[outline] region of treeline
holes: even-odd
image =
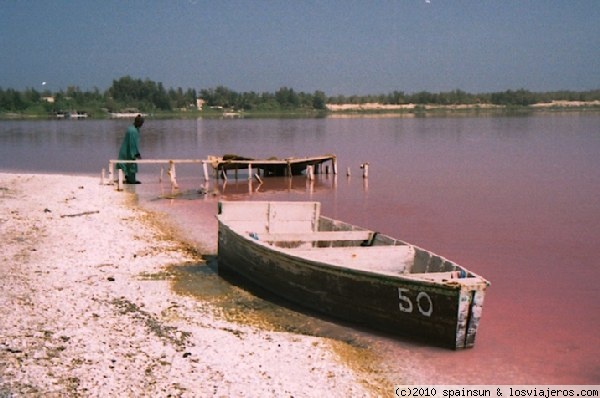
[[[522,89],[514,91],[510,90],[500,92],[477,94],[468,93],[461,90],[455,90],[447,92],[433,93],[425,91],[409,94],[400,91],[396,91],[386,94],[358,96],[359,95],[347,96],[342,95],[327,97],[321,90],[314,93],[295,92],[293,89],[284,87],[274,93],[262,93],[248,92],[238,93],[222,86],[215,89],[200,90],[200,97],[206,101],[208,106],[230,108],[241,110],[311,109],[318,110],[326,110],[326,104],[352,104],[379,103],[389,105],[415,104],[420,105],[487,104],[510,106],[526,106],[537,103],[548,103],[555,100],[578,101],[589,101],[600,100],[600,90],[595,90],[583,92],[564,91],[537,93]]]
[[[523,89],[500,92],[471,94],[460,90],[436,93],[432,93],[424,91],[408,94],[402,91],[394,91],[387,94],[371,95],[334,96],[328,97],[323,91],[316,91],[312,93],[298,92],[291,88],[283,87],[274,93],[238,92],[222,86],[201,90],[199,94],[193,89],[171,88],[167,89],[161,84],[148,79],[142,80],[126,76],[112,82],[112,86],[103,92],[96,88],[91,91],[83,91],[73,85],[64,91],[52,92],[48,90],[38,91],[32,88],[21,91],[0,88],[0,112],[32,113],[37,114],[74,110],[91,113],[102,112],[116,112],[134,109],[143,112],[171,111],[196,108],[196,99],[201,98],[208,109],[226,109],[265,112],[294,111],[324,111],[328,103],[335,104],[351,104],[378,103],[396,105],[407,104],[426,105],[479,104],[489,104],[509,106],[524,106],[558,100],[575,101],[589,101],[600,100],[600,90],[577,92],[573,91],[533,92]]]
[[[101,110],[107,112],[116,112],[134,109],[143,112],[168,111],[196,106],[197,92],[192,89],[183,90],[182,88],[172,89],[165,89],[162,84],[149,80],[135,79],[127,76],[114,81],[112,85],[106,91],[102,92],[96,88],[92,91],[83,91],[75,86],[68,87],[65,91],[52,92],[48,90],[40,91],[33,89],[27,89],[22,92],[12,89],[3,90],[0,86],[0,111],[9,112],[49,113],[69,110],[86,111],[92,113]]]
[[[508,90],[503,92],[483,93],[474,94],[465,92],[461,90],[455,90],[447,92],[433,93],[423,91],[411,94],[406,94],[400,91],[396,91],[386,94],[363,96],[336,96],[328,98],[328,103],[337,104],[348,104],[377,103],[394,105],[411,104],[451,105],[456,104],[487,104],[511,106],[526,106],[537,103],[549,103],[553,101],[589,101],[600,100],[600,90],[594,90],[582,92],[568,91],[542,92],[533,92],[523,89],[518,90]]]
[[[211,108],[225,108],[250,111],[263,111],[267,112],[271,111],[292,110],[325,110],[328,99],[323,91],[317,91],[313,93],[297,92],[290,88],[284,87],[273,93],[263,92],[265,93],[247,92],[239,93],[222,86],[212,89],[205,89],[200,91],[200,98],[205,101],[205,105]]]
[[[353,104],[376,103],[395,105],[410,104],[433,105],[472,104],[489,104],[511,106],[525,106],[537,103],[548,103],[552,101],[589,101],[600,100],[600,90],[594,90],[582,92],[567,91],[545,92],[539,93],[522,89],[514,91],[510,90],[499,92],[476,94],[468,93],[461,90],[455,90],[447,92],[433,93],[425,91],[409,94],[400,91],[396,91],[386,94],[358,96],[359,95],[347,96],[340,95],[328,97],[321,90],[314,93],[296,92],[292,89],[284,87],[274,93],[236,92],[225,87],[221,86],[214,89],[205,89],[200,91],[200,98],[204,99],[209,107],[216,107],[231,108],[241,110],[256,110],[307,109],[322,110],[326,109],[326,104]]]

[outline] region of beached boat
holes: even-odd
[[[218,212],[218,273],[237,275],[287,300],[332,316],[395,334],[424,338],[433,344],[455,348],[473,347],[481,315],[485,292],[489,282],[480,276],[440,256],[400,240],[321,215],[319,202],[280,202],[220,201]]]

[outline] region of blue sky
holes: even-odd
[[[77,1],[45,1],[5,0],[0,3],[0,88],[61,90],[73,85],[85,90],[109,88],[114,80],[126,75],[163,83],[165,87],[204,89],[222,85],[236,91],[274,92],[283,86],[306,92],[321,90],[328,95],[375,94],[402,91],[409,93],[420,91],[438,92],[459,89],[474,93],[524,88],[533,91],[574,90],[580,91],[600,88],[600,0],[588,0],[269,0]]]

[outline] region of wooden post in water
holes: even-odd
[[[306,173],[307,179],[312,181],[314,178],[313,170],[313,166],[312,165],[308,165],[306,168]]]
[[[208,181],[208,165],[206,161],[203,161],[202,163],[203,167],[203,171],[204,177],[205,182]]]
[[[123,181],[124,177],[123,175],[123,171],[122,169],[118,169],[118,180],[117,189],[118,191],[122,191],[123,189]]]
[[[177,189],[178,187],[178,185],[176,181],[176,172],[175,163],[172,161],[169,162],[169,167],[168,174],[170,177],[172,188]]]
[[[114,184],[114,165],[112,161],[109,161],[109,169],[108,167],[109,175],[109,184]]]
[[[251,180],[253,175],[252,170],[252,164],[250,163],[248,163],[248,179]]]
[[[100,184],[103,185],[105,184],[105,170],[106,169],[102,168],[101,175],[101,180]]]
[[[363,170],[363,178],[368,178],[369,163],[367,162],[360,165]]]
[[[333,159],[332,157],[332,162],[333,174],[336,175],[337,175],[337,159],[335,156]]]

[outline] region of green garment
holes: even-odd
[[[127,128],[127,130],[121,146],[118,157],[119,160],[133,160],[140,158],[139,145],[139,129],[132,125]],[[138,170],[137,163],[118,163],[117,168],[123,170],[128,180],[135,180],[135,174]]]

